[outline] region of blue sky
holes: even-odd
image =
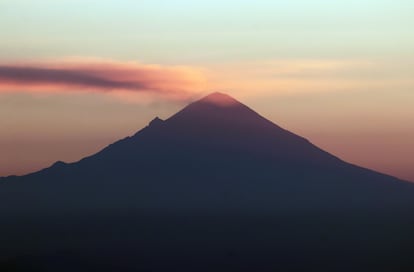
[[[414,37],[411,33],[414,22],[414,2],[401,0],[353,1],[294,0],[288,1],[217,1],[168,1],[164,0],[138,1],[58,1],[50,0],[36,1],[2,0],[0,4],[2,43],[0,47],[0,58],[79,56],[90,55],[113,58],[132,59],[148,62],[175,62],[181,59],[187,63],[199,63],[226,60],[243,59],[335,57],[339,58],[367,56],[372,57],[410,54],[414,44]]]

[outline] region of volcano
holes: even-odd
[[[114,143],[95,154],[74,163],[57,162],[50,167],[28,175],[0,178],[0,212],[10,221],[2,232],[18,257],[23,244],[37,252],[47,252],[20,262],[32,264],[33,259],[54,271],[63,263],[75,266],[78,271],[90,266],[102,265],[101,270],[137,271],[143,269],[162,271],[174,269],[238,271],[260,267],[262,271],[308,269],[315,264],[347,269],[381,263],[380,268],[409,267],[404,254],[395,255],[391,248],[407,250],[412,232],[407,221],[414,210],[414,184],[348,163],[319,148],[303,138],[278,126],[226,94],[213,93],[189,105],[166,120],[156,118],[136,134]],[[57,253],[69,248],[76,253],[76,261],[70,260]],[[28,243],[34,236],[41,241],[53,241],[39,251],[38,243]],[[36,232],[18,231],[24,221]],[[383,265],[383,256],[388,256],[389,266]],[[360,250],[375,250],[364,255]],[[352,249],[357,253],[343,252]]]

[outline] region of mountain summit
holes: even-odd
[[[216,92],[206,96],[198,101],[192,103],[171,117],[170,120],[182,119],[183,120],[193,121],[193,119],[199,119],[201,123],[209,123],[214,122],[218,124],[225,122],[244,122],[244,124],[259,119],[259,115],[249,108],[233,98],[225,94]]]
[[[54,265],[69,262],[73,271],[185,271],[280,271],[321,271],[321,265],[331,265],[327,271],[360,271],[362,264],[380,264],[375,269],[362,271],[379,271],[385,267],[390,271],[401,271],[401,252],[394,256],[403,241],[409,244],[414,233],[411,227],[404,228],[414,209],[414,184],[350,164],[322,150],[303,138],[276,125],[228,95],[213,93],[189,105],[166,120],[156,118],[134,135],[115,142],[97,153],[74,163],[57,162],[48,168],[25,176],[4,178],[0,182],[0,212],[6,220],[0,231],[2,246],[9,255],[19,244],[21,254],[26,254],[29,244],[35,253],[44,252],[45,256],[35,257],[35,263],[45,263],[40,271],[63,271]],[[60,259],[69,248],[75,251],[70,258]],[[407,248],[406,253],[410,261],[412,251]],[[93,264],[93,270],[86,269]]]
[[[206,96],[197,102],[195,103],[209,103],[211,104],[224,106],[237,105],[241,106],[244,104],[242,104],[235,99],[228,95],[223,93],[218,92],[214,92]]]

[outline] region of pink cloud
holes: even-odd
[[[73,61],[42,62],[19,64],[0,64],[0,91],[10,91],[14,92],[21,91],[37,92],[52,91],[88,91],[111,92],[121,91],[154,93],[162,95],[178,97],[186,97],[192,93],[197,92],[203,89],[205,81],[201,72],[194,68],[178,66],[171,66],[149,65],[132,62],[122,62],[95,60],[90,61],[82,60],[71,60]]]

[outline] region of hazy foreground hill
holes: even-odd
[[[149,125],[132,136],[116,142],[96,154],[71,164],[59,162],[44,170],[25,176],[0,179],[0,211],[4,218],[0,235],[4,269],[27,270],[37,268],[41,271],[151,271],[170,271],[177,269],[192,271],[278,271],[313,271],[323,269],[331,271],[401,271],[414,269],[411,254],[414,244],[414,228],[412,216],[414,209],[414,184],[410,183],[347,163],[313,145],[305,139],[279,127],[225,94],[214,93],[189,105],[165,121],[155,118]]]

